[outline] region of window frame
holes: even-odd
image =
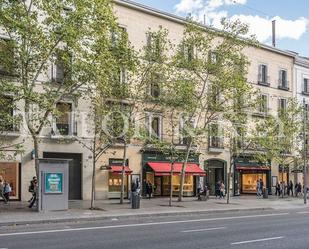
[[[59,136],[77,136],[77,130],[75,116],[75,103],[72,101],[60,101],[55,104],[55,108],[57,108],[57,104],[61,103],[65,104],[69,104],[71,106],[71,110],[70,114],[68,114],[69,119],[68,130],[68,134],[61,134],[61,133],[57,127],[57,117],[53,116],[52,135]]]

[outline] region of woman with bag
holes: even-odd
[[[10,185],[6,180],[4,183],[4,190],[3,188],[4,197],[5,197],[7,202],[9,201],[9,197],[12,190]]]
[[[221,181],[220,190],[220,198],[224,198],[225,194],[225,186],[223,182],[224,181]]]

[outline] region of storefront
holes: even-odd
[[[12,191],[10,194],[10,200],[20,200],[21,196],[21,189],[20,185],[21,179],[20,175],[21,173],[20,163],[16,162],[0,162],[0,179],[7,181],[10,185],[12,189]]]
[[[120,198],[122,181],[122,159],[109,159],[109,163],[108,168],[109,170],[108,175],[109,173],[108,180],[108,198]],[[127,159],[125,168],[124,185],[124,197],[127,198],[129,189],[128,187],[129,185],[129,175],[131,175],[132,171],[129,167],[128,165],[128,161]]]
[[[225,161],[218,159],[210,159],[205,161],[206,181],[207,187],[208,185],[210,195],[215,195],[215,187],[217,183],[223,181],[225,185],[226,186],[227,186],[226,182],[227,174],[227,170],[226,172],[227,167],[226,165],[226,161]]]
[[[241,158],[235,159],[234,172],[234,195],[245,194],[256,194],[257,188],[257,181],[262,179],[263,183],[263,187],[268,188],[269,195],[271,192],[271,168],[269,164],[266,165],[247,157],[243,157]]]
[[[144,162],[143,169],[143,177],[146,181],[150,181],[154,187],[154,196],[167,196],[170,194],[171,180],[171,164],[168,157],[158,153],[148,153],[143,155]],[[186,167],[185,176],[184,186],[183,191],[184,196],[194,196],[196,193],[197,183],[200,177],[205,177],[206,174],[205,171],[200,168],[198,164],[198,157],[191,157]],[[173,195],[178,196],[180,188],[182,163],[181,162],[177,162],[173,164],[172,189]]]

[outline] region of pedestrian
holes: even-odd
[[[4,183],[3,194],[6,200],[6,202],[9,202],[10,196],[11,191],[12,193],[12,189],[9,183],[10,182],[4,181]]]
[[[264,187],[264,184],[262,179],[260,179],[260,191],[259,189],[260,196],[262,196]]]
[[[293,196],[293,192],[294,186],[292,180],[290,180],[289,185],[289,196],[291,193],[292,198]]]
[[[152,191],[153,193],[153,188],[152,184],[148,179],[148,182],[146,184],[146,193],[148,197],[148,199],[151,199]]]
[[[33,181],[33,186],[34,184],[33,189],[33,197],[29,205],[29,208],[32,208],[36,202],[37,198],[38,190],[38,183],[36,179],[34,180]]]
[[[215,196],[217,199],[218,195],[220,198],[220,191],[221,181],[217,181],[219,182],[216,182],[215,189]]]
[[[275,194],[276,196],[280,196],[280,185],[278,182],[276,185],[276,190]]]
[[[0,196],[3,200],[6,205],[7,201],[7,200],[4,194],[4,182],[2,178],[0,178]]]
[[[258,178],[256,185],[256,187],[257,197],[261,196],[260,195],[260,180]]]
[[[302,188],[300,181],[297,185],[297,192],[296,196],[298,197],[299,193],[300,194],[302,190]]]
[[[223,182],[223,181],[221,181],[220,188],[220,199],[225,197],[225,186]]]
[[[35,175],[30,182],[30,184],[28,188],[28,190],[32,195],[30,199],[28,200],[29,204],[31,202],[33,198],[34,186],[34,181],[37,181],[37,179]]]

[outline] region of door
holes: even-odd
[[[69,159],[73,160],[69,163],[69,200],[81,200],[82,198],[82,154],[72,153],[68,153],[48,152],[44,152],[43,155],[44,158],[54,158],[65,159]]]

